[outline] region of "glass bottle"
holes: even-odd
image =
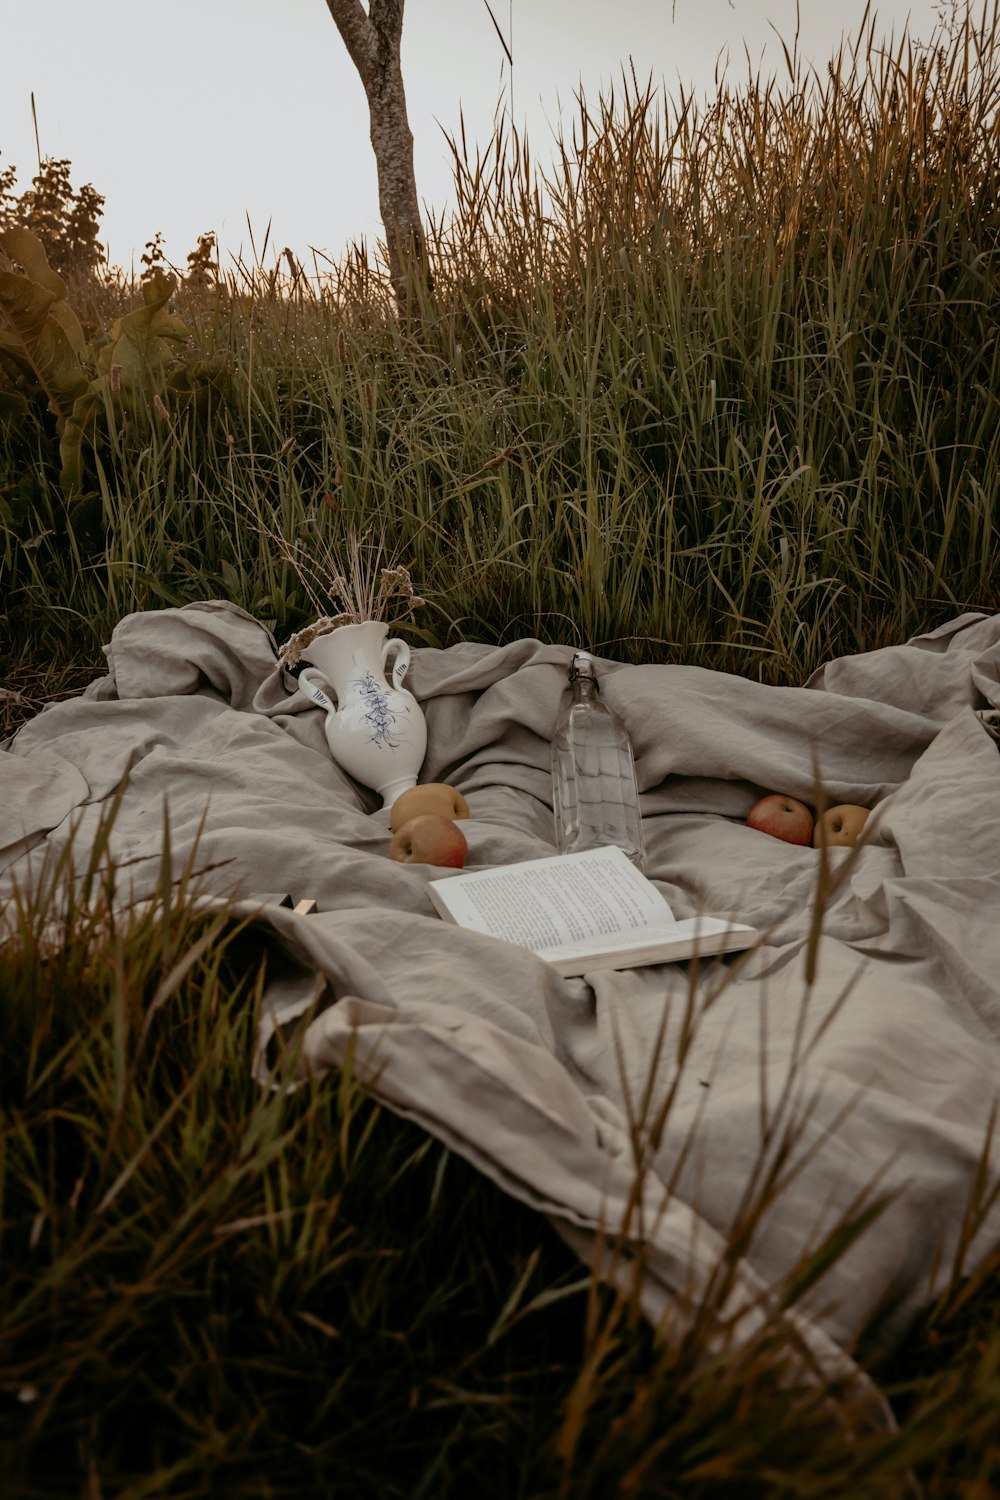
[[[645,852],[632,747],[622,722],[601,700],[594,661],[587,652],[575,652],[569,677],[573,697],[559,717],[552,743],[553,804],[559,853],[568,853],[606,845],[618,846],[640,870],[645,867]]]

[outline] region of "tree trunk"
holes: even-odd
[[[421,287],[430,291],[432,284],[416,188],[413,158],[413,139],[408,122],[400,55],[404,0],[370,0],[367,13],[359,0],[326,0],[327,6],[361,78],[369,105],[370,136],[376,160],[380,211],[385,230],[391,283],[403,323],[413,322],[416,311],[414,304]]]

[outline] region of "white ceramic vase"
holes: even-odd
[[[308,664],[299,675],[297,689],[326,712],[325,734],[333,758],[350,776],[378,793],[386,810],[404,790],[415,785],[426,751],[426,721],[417,699],[401,686],[410,662],[410,646],[400,638],[386,639],[389,626],[376,620],[344,625],[314,639],[302,653]],[[386,676],[387,660],[395,652],[390,678]]]

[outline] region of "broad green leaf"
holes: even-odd
[[[83,442],[90,429],[95,415],[102,404],[102,389],[105,382],[103,377],[90,383],[76,399],[63,427],[59,441],[60,463],[60,485],[68,499],[79,493],[83,486]]]
[[[0,250],[12,260],[22,265],[27,279],[50,291],[55,299],[65,298],[66,284],[49,264],[45,250],[37,236],[23,226],[12,226],[0,233]]]
[[[162,389],[161,375],[175,357],[173,345],[187,340],[191,336],[185,324],[165,311],[165,305],[175,288],[175,279],[160,274],[146,283],[143,290],[145,301],[142,307],[122,316],[112,327],[110,342],[101,349],[98,358],[98,367],[101,374],[109,378],[117,366],[115,380],[126,400],[141,393],[147,397]]]
[[[87,341],[81,324],[76,314],[65,301],[56,301],[50,310],[49,317],[58,323],[70,345],[82,362],[87,356]]]
[[[6,326],[0,348],[35,378],[47,397],[50,408],[62,428],[72,404],[87,387],[89,377],[82,363],[86,345],[80,322],[63,300],[66,285],[49,265],[39,239],[24,228],[12,228],[0,234],[0,251],[25,268],[23,273],[0,269],[0,313]]]
[[[29,343],[39,336],[55,300],[55,294],[25,276],[12,272],[0,270],[0,306],[9,323],[25,343]]]

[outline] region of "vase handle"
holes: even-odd
[[[332,717],[338,711],[335,704],[327,691],[328,685],[319,670],[313,667],[309,667],[302,670],[298,678],[298,691],[322,708]]]
[[[390,638],[383,644],[381,656],[384,671],[390,653],[394,648],[396,653],[391,672],[391,685],[397,689],[401,687],[410,664],[410,646],[406,641],[400,638]]]

